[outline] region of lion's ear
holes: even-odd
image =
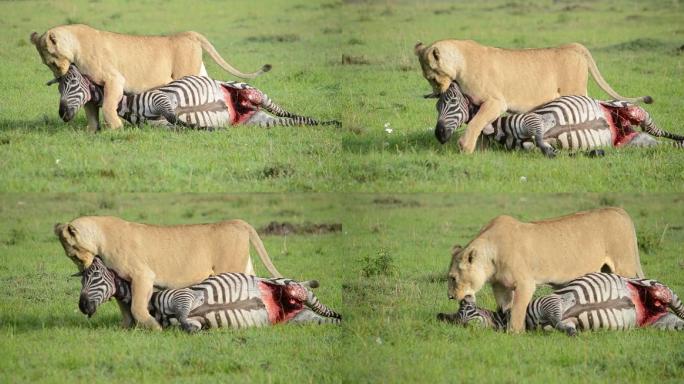
[[[54,234],[60,237],[64,228],[65,224],[61,223],[56,223],[53,228]]]
[[[452,256],[457,254],[462,251],[463,247],[461,245],[457,244],[453,246],[451,252]]]
[[[437,47],[434,47],[432,51],[432,55],[435,61],[439,61],[440,59],[440,55],[439,51]]]
[[[54,32],[49,32],[48,34],[48,38],[51,43],[55,46],[57,45],[57,40],[55,35]]]
[[[423,43],[419,41],[415,44],[414,48],[414,52],[416,56],[420,56],[423,51],[425,48]]]
[[[37,46],[39,42],[40,35],[36,32],[32,32],[30,36],[30,39],[33,44]]]
[[[468,263],[472,263],[474,258],[476,255],[476,251],[473,249],[469,252],[468,257]]]
[[[78,231],[77,230],[73,225],[69,224],[67,226],[67,231],[69,235],[73,238],[75,238],[77,234]]]

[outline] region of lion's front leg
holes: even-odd
[[[500,99],[489,99],[480,106],[480,108],[478,112],[468,124],[465,133],[459,140],[459,146],[462,151],[469,154],[474,152],[477,142],[477,140],[484,127],[491,123],[503,113],[506,112],[507,107],[505,101]]]
[[[122,315],[122,319],[121,326],[124,328],[129,328],[133,327],[134,323],[131,311],[131,307],[130,303],[125,303],[117,298],[117,303],[120,309]]]
[[[536,287],[533,281],[532,282],[526,281],[518,282],[518,283],[514,292],[511,310],[511,315],[508,330],[516,333],[525,331],[525,319],[527,308],[533,296]]]
[[[154,317],[151,316],[148,309],[148,304],[153,292],[153,273],[148,274],[133,276],[131,283],[131,292],[132,298],[131,309],[132,315],[136,322],[145,328],[156,330],[161,330],[161,327]]]
[[[125,80],[119,73],[106,79],[104,85],[104,95],[102,108],[106,125],[112,129],[117,129],[122,127],[122,123],[118,115],[117,110],[119,103],[123,96]]]
[[[504,285],[497,283],[493,283],[492,286],[493,293],[498,307],[505,311],[509,310],[511,307],[513,299],[513,290],[504,286]]]
[[[87,122],[87,126],[89,131],[94,132],[100,130],[99,115],[99,107],[93,102],[89,102],[84,105]]]

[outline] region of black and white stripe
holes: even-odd
[[[586,150],[613,145],[614,134],[607,119],[606,112],[601,105],[617,108],[636,107],[632,103],[624,101],[600,101],[584,96],[562,96],[555,100],[540,106],[527,113],[506,115],[498,118],[483,130],[483,138],[502,145],[507,149],[531,149],[538,146],[548,157],[553,157],[557,149],[572,150]],[[462,124],[468,123],[478,110],[462,92],[456,82],[452,82],[448,90],[441,95],[437,103],[438,115],[436,134],[440,142],[445,142],[450,137],[452,132]],[[678,147],[684,146],[684,136],[670,133],[658,128],[646,111],[642,109],[645,118],[639,125],[648,135],[641,133],[629,144],[640,146],[651,146],[659,143],[649,135],[676,140],[674,145]]]
[[[269,308],[273,309],[273,305],[266,302],[276,300],[276,307],[282,309],[281,318],[282,322],[304,323],[340,323],[341,315],[321,303],[310,289],[317,287],[318,283],[314,281],[301,283],[287,278],[261,278],[241,273],[223,273],[207,278],[202,282],[187,288],[162,290],[154,293],[149,303],[149,311],[164,327],[178,323],[184,330],[192,332],[201,329],[225,327],[239,328],[267,326],[273,324],[273,313],[269,313]],[[91,315],[99,305],[113,297],[125,304],[131,304],[130,283],[118,277],[113,271],[109,270],[99,258],[95,258],[91,266],[83,272],[81,298],[85,306],[91,308],[90,312],[83,312]],[[274,297],[265,298],[263,288],[272,289]]]
[[[656,280],[649,279],[627,278],[608,273],[590,273],[572,281],[548,295],[532,300],[528,306],[525,320],[527,329],[557,329],[573,336],[577,330],[595,330],[599,329],[622,330],[638,327],[638,312],[636,307],[654,300],[654,295],[661,295],[660,299],[668,306],[651,309],[663,315],[649,325],[657,328],[673,330],[684,330],[684,306],[678,297],[672,290]],[[479,308],[472,302],[464,300],[460,304],[459,312],[452,314],[439,314],[438,319],[465,325],[471,323],[475,323],[500,330],[506,329],[509,321],[510,311],[500,311],[494,312]],[[631,289],[641,290],[653,290],[645,293],[643,297],[635,298]],[[673,313],[668,312],[668,307]]]
[[[117,112],[121,117],[133,124],[147,123],[171,126],[178,125],[200,129],[213,129],[234,125],[236,116],[235,108],[242,108],[236,104],[236,100],[231,100],[225,92],[250,90],[258,94],[259,104],[244,107],[254,111],[250,118],[240,123],[265,127],[303,125],[339,125],[338,121],[322,121],[288,112],[271,100],[267,95],[246,83],[234,81],[220,81],[201,76],[187,76],[155,89],[138,94],[125,94],[119,104]],[[86,77],[81,74],[73,64],[67,73],[59,79],[62,98],[70,100],[69,109],[71,118],[84,105],[91,100],[100,103],[103,97],[103,87],[94,84]],[[226,105],[231,102],[231,109]],[[69,84],[68,88],[61,85]],[[238,94],[232,94],[233,98]]]

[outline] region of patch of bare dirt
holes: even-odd
[[[267,225],[259,229],[259,233],[263,235],[270,235],[281,236],[298,234],[309,235],[316,235],[340,232],[342,231],[342,223],[310,223],[296,224],[286,221],[282,222],[272,221]]]

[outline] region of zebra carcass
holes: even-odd
[[[166,126],[181,126],[200,129],[211,129],[239,125],[253,125],[264,127],[302,125],[339,125],[338,121],[321,121],[289,112],[274,102],[264,93],[246,83],[234,81],[221,81],[201,76],[188,76],[171,82],[167,85],[137,94],[125,94],[119,103],[117,113],[128,122],[134,124],[145,123]],[[58,79],[51,80],[48,84],[59,83],[60,101],[59,115],[65,121],[70,121],[81,107],[90,102],[99,107],[103,99],[103,87],[94,83],[72,64],[66,74]]]
[[[651,279],[628,278],[608,273],[590,273],[574,280],[557,289],[551,294],[532,300],[527,308],[525,320],[526,329],[556,329],[565,332],[569,335],[575,335],[578,330],[592,330],[603,329],[620,330],[638,327],[653,327],[670,330],[684,330],[684,306],[676,294],[664,284]],[[462,300],[458,312],[450,314],[440,313],[437,319],[462,325],[477,324],[501,330],[506,330],[511,312],[499,309],[495,312],[476,307],[472,301]]]
[[[153,293],[149,303],[149,311],[163,327],[178,324],[186,331],[193,332],[202,329],[225,327],[239,328],[267,326],[282,323],[313,323],[320,324],[329,323],[336,324],[341,321],[341,315],[321,303],[311,290],[319,285],[316,281],[300,282],[283,278],[262,278],[241,273],[222,273],[208,278],[198,284],[186,288],[161,290]],[[99,257],[94,259],[93,264],[81,273],[82,285],[79,307],[84,314],[92,316],[99,305],[114,297],[121,305],[131,305],[131,284],[106,267]]]

